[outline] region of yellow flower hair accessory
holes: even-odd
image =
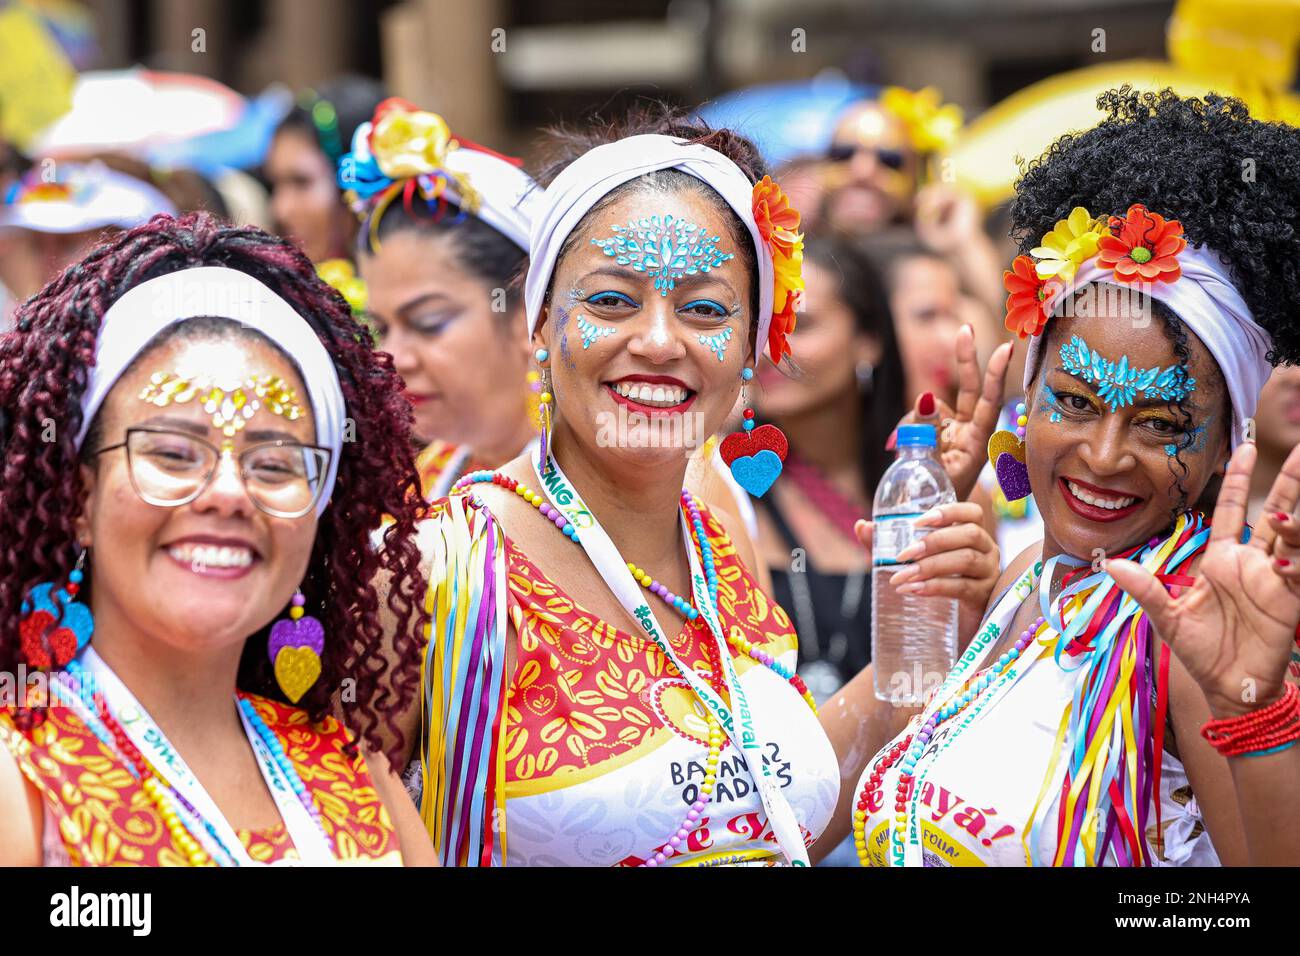
[[[915,92],[901,87],[888,87],[880,93],[879,101],[882,108],[897,118],[904,124],[914,149],[922,155],[943,151],[952,146],[963,126],[964,114],[960,107],[954,104],[942,104],[941,92],[933,86]]]
[[[1106,218],[1095,218],[1083,207],[1075,207],[1066,219],[1058,221],[1053,229],[1044,235],[1040,245],[1031,250],[1037,275],[1042,279],[1056,277],[1068,283],[1083,263],[1097,254],[1100,241],[1106,230]]]

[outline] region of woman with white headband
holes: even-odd
[[[517,162],[452,135],[442,117],[392,97],[380,103],[372,120],[359,126],[350,151],[339,162],[339,183],[361,220],[357,257],[366,296],[365,313],[377,329],[379,347],[392,355],[414,413],[414,435],[423,449],[417,459],[423,493],[430,502],[444,496],[461,473],[510,460],[536,437],[540,377],[528,372],[528,352],[519,286],[526,264],[531,211],[542,192]]]
[[[0,526],[0,671],[19,682],[0,680],[0,865],[227,865],[433,862],[428,837],[382,753],[381,730],[415,693],[423,579],[412,535],[420,508],[408,442],[409,409],[388,359],[373,351],[344,304],[289,243],[199,214],[157,218],[100,246],[22,306],[16,331],[0,340]],[[406,662],[380,686],[374,664],[386,643],[373,579],[382,572]],[[389,546],[379,555],[365,545],[384,513],[393,517]],[[357,740],[375,753],[358,757]]]
[[[596,143],[571,141],[572,154],[551,173],[533,222],[524,299],[534,357],[543,377],[541,443],[499,469],[470,472],[420,531],[422,551],[435,556],[429,601],[434,623],[423,671],[423,813],[443,863],[461,865],[807,865],[809,847],[830,820],[840,789],[839,762],[795,669],[796,639],[789,618],[755,582],[750,545],[728,533],[727,522],[684,486],[688,456],[724,424],[761,354],[783,360],[801,289],[799,218],[746,139],[672,121],[633,122],[636,134]],[[762,494],[779,473],[786,445],[775,427],[757,428],[745,426],[722,440],[721,455],[750,494]]]
[[[1242,527],[1254,452],[1251,419],[1271,362],[1300,360],[1294,211],[1300,201],[1300,130],[1251,120],[1240,102],[1135,93],[1126,88],[1099,97],[1109,117],[1093,130],[1060,139],[1021,179],[1011,214],[1023,251],[1006,274],[1008,329],[1030,340],[1019,429],[992,435],[987,452],[1008,501],[1033,493],[1044,520],[1044,539],[1013,559],[997,586],[982,628],[928,702],[896,737],[863,735],[875,754],[855,784],[836,827],[852,827],[863,865],[1195,865],[1300,861],[1300,829],[1285,802],[1300,779],[1300,705],[1285,677],[1300,609],[1296,507],[1300,489],[1300,449],[1293,453],[1270,492],[1267,519],[1253,530]],[[916,551],[918,582],[935,572],[923,542]]]

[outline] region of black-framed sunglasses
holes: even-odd
[[[880,164],[896,172],[904,167],[906,160],[905,154],[899,150],[865,146],[860,144],[845,143],[843,144],[832,144],[827,151],[827,159],[832,162],[846,162],[852,159],[857,152],[864,151],[873,153]]]
[[[125,448],[131,483],[137,495],[148,504],[163,507],[178,507],[196,499],[211,485],[223,456],[230,454],[250,499],[262,511],[276,518],[297,518],[308,514],[317,504],[331,460],[331,450],[290,440],[277,440],[251,445],[236,454],[229,445],[222,449],[195,435],[170,429],[136,427],[127,429],[125,441],[96,450],[93,456]]]

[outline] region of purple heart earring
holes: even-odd
[[[268,642],[268,652],[279,687],[293,703],[297,703],[316,681],[321,674],[321,657],[324,646],[324,631],[320,620],[304,613],[305,598],[300,589],[293,597],[288,619],[281,619],[272,626]]]

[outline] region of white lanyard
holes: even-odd
[[[237,866],[257,866],[220,810],[175,748],[130,691],[91,647],[82,654],[82,664],[91,674],[116,720],[156,773],[160,776],[198,812],[200,825],[191,830],[191,834],[208,849],[215,838],[227,852],[214,854],[215,858],[229,855]],[[296,796],[287,778],[255,727],[251,725],[236,697],[234,702],[268,788],[303,864],[318,866],[335,864],[335,859],[327,837]],[[194,818],[178,808],[191,822]]]
[[[904,857],[900,859],[891,833],[888,844],[890,865],[921,866],[923,861],[919,803],[923,786],[939,757],[968,726],[1021,674],[1042,654],[1043,646],[1036,639],[1024,651],[1018,660],[1005,671],[964,710],[950,718],[954,723],[942,744],[926,746],[923,756],[934,746],[934,751],[923,764],[914,770],[911,794],[907,810],[907,835],[904,846]],[[989,622],[966,651],[917,719],[921,727],[950,700],[976,666],[984,660],[989,649],[1001,636],[1005,628],[1014,618],[1015,612],[1032,592],[1038,577],[1036,565],[1031,565],[1013,585],[989,617]],[[993,624],[1009,603],[1013,605],[1005,624],[997,627]]]
[[[562,471],[552,455],[542,468],[539,447],[531,455],[544,492],[553,505],[580,531],[579,542],[608,587],[674,666],[717,720],[734,745],[741,751],[781,849],[790,865],[809,866],[809,861],[797,818],[762,757],[764,745],[755,732],[751,708],[737,674],[708,590],[684,515],[680,519],[689,558],[694,601],[715,642],[715,651],[722,663],[722,675],[733,706],[729,707],[696,671],[682,661],[669,642],[621,555]]]

